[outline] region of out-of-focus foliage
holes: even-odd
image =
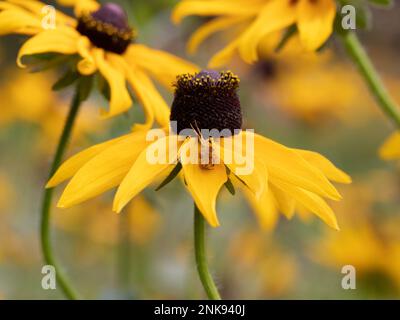
[[[341,231],[330,230],[323,223],[301,211],[290,220],[281,216],[274,231],[263,232],[250,214],[251,210],[238,191],[234,197],[226,191],[221,194],[218,210],[222,227],[208,231],[210,262],[223,296],[227,298],[398,298],[400,293],[400,192],[398,163],[386,162],[378,157],[378,148],[392,131],[386,120],[376,108],[364,85],[338,45],[333,40],[323,52],[307,54],[299,52],[294,37],[280,53],[273,53],[266,38],[266,48],[261,47],[261,61],[250,66],[234,58],[228,67],[241,77],[240,93],[246,126],[292,147],[315,150],[327,156],[353,177],[354,185],[342,187],[343,200],[337,204],[333,203]],[[184,192],[178,182],[173,182],[159,191],[149,190],[120,215],[111,212],[112,193],[70,209],[54,211],[54,240],[55,250],[71,279],[85,296],[91,298],[203,298],[203,292],[196,274],[193,253],[193,212],[190,196]],[[51,87],[58,75],[50,72],[31,74],[16,67],[15,58],[20,41],[13,37],[1,37],[0,42],[0,264],[0,298],[63,298],[59,292],[41,289],[41,268],[43,264],[39,246],[39,204],[51,157],[63,124],[72,92],[54,93]],[[128,11],[130,20],[139,30],[139,41],[192,60],[204,67],[210,56],[220,45],[222,35],[214,35],[193,58],[185,54],[185,44],[198,19],[190,19],[180,28],[170,22],[171,10],[176,1],[156,0],[150,1],[120,0]],[[361,35],[390,90],[400,103],[400,68],[398,64],[399,47],[400,9],[398,5],[387,11],[374,11],[374,27]],[[100,141],[107,140],[129,130],[134,120],[143,118],[139,107],[113,120],[100,120],[97,106],[105,101],[95,93],[83,107],[68,151],[69,155]],[[352,264],[357,269],[357,290],[342,290],[342,266]],[[172,101],[171,93],[162,91],[167,101]]]

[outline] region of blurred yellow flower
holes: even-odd
[[[23,235],[14,228],[12,226],[10,222],[4,225],[5,221],[0,221],[3,225],[0,226],[0,264],[6,264],[4,263],[15,264],[21,266],[31,265],[34,263],[38,263],[40,259],[40,255],[38,249],[36,245],[36,239],[33,235],[28,233]]]
[[[387,192],[378,195],[375,191],[376,184],[386,182],[388,187],[395,182],[390,175],[371,175],[368,184],[362,183],[349,187],[343,192],[348,200],[335,208],[341,223],[341,232],[337,233],[327,232],[319,241],[314,243],[309,251],[313,260],[328,267],[341,269],[344,265],[353,265],[356,269],[357,275],[363,278],[371,274],[379,273],[384,274],[394,281],[395,285],[400,289],[400,238],[397,227],[400,221],[397,217],[385,217],[377,220],[374,216],[383,214],[374,212],[375,204],[381,201],[387,202]],[[397,198],[397,193],[391,195],[392,198]]]
[[[256,288],[260,291],[259,296],[260,299],[268,297],[279,297],[289,292],[294,287],[298,273],[298,264],[294,256],[284,251],[277,243],[274,239],[265,236],[254,230],[244,230],[235,235],[229,249],[229,255],[235,263],[235,268],[237,271],[237,279],[232,279],[243,287],[241,291],[246,290],[251,277],[255,274],[257,283]]]
[[[396,132],[391,135],[380,148],[379,153],[382,158],[386,160],[390,160],[399,159],[400,157],[400,133]]]
[[[8,175],[4,172],[0,172],[0,264],[8,264],[27,265],[38,259],[39,255],[35,246],[36,242],[32,240],[32,234],[20,232],[14,225],[15,221],[15,215],[13,211],[16,207],[16,190]]]
[[[15,199],[15,191],[12,185],[7,177],[4,173],[0,172],[0,216],[6,213],[8,213],[8,211],[12,205]]]
[[[317,124],[324,119],[330,120],[334,118],[344,121],[353,122],[359,121],[372,114],[373,108],[368,108],[371,104],[368,94],[356,73],[351,71],[352,67],[336,60],[332,52],[326,51],[318,56],[314,54],[291,56],[271,61],[276,63],[273,74],[261,83],[262,88],[261,95],[270,104],[277,106],[295,117],[313,124]]]
[[[50,88],[55,78],[55,74],[32,73],[26,74],[18,70],[10,69],[5,72],[5,77],[9,80],[1,85],[0,90],[0,99],[3,101],[0,113],[0,125],[4,126],[19,121],[37,125],[40,130],[40,134],[37,147],[41,151],[47,153],[52,152],[62,129],[61,125],[65,119],[65,115],[68,111],[68,103],[60,97],[56,95],[52,95],[44,88]],[[77,121],[75,130],[72,136],[72,140],[82,140],[87,133],[96,131],[100,128],[98,120],[94,116],[96,109],[94,105],[88,103],[86,108],[81,111],[81,115]],[[104,130],[104,124],[100,127]]]
[[[255,0],[210,0],[206,1],[192,0],[181,0],[172,13],[172,20],[178,24],[183,18],[190,15],[209,16],[214,18],[202,26],[194,33],[188,43],[189,51],[194,52],[202,41],[214,33],[232,28],[240,24],[243,30],[224,48],[212,57],[209,66],[214,68],[225,64],[237,50],[246,63],[252,63],[258,60],[258,47],[263,38],[277,31],[282,31],[293,25],[297,27],[301,44],[305,50],[313,51],[321,47],[333,32],[333,25],[336,12],[336,4],[334,0]]]
[[[63,193],[58,203],[58,207],[70,207],[100,194],[115,187],[119,187],[114,199],[114,210],[118,212],[132,199],[153,181],[181,166],[185,183],[197,206],[211,226],[219,226],[216,210],[216,199],[221,187],[232,181],[248,189],[247,196],[251,203],[259,204],[258,213],[262,222],[271,213],[264,204],[271,204],[270,199],[275,199],[279,208],[285,208],[295,201],[302,204],[333,228],[338,228],[335,215],[323,198],[338,200],[342,198],[329,180],[347,183],[351,181],[349,176],[335,167],[332,163],[320,154],[304,150],[291,149],[255,133],[247,131],[232,132],[241,127],[241,110],[237,91],[239,83],[238,78],[230,72],[219,72],[206,70],[194,75],[184,75],[178,78],[171,114],[171,121],[177,121],[178,127],[169,131],[158,130],[159,136],[155,142],[146,141],[146,132],[138,131],[94,146],[77,154],[65,162],[50,180],[47,187],[53,187],[66,180],[72,178]],[[247,140],[254,141],[254,150],[249,156],[254,156],[254,165],[251,172],[239,173],[244,164],[236,161],[236,157],[232,157],[232,149],[238,141],[240,146],[246,146]],[[194,136],[181,136],[177,133],[192,126],[202,129],[213,129],[228,126],[230,135],[208,140]],[[193,150],[202,150],[207,147],[213,160],[205,166],[200,161],[201,152],[194,155],[196,161],[186,161],[188,156],[187,152]],[[168,161],[153,163],[148,161],[147,154],[158,151],[158,157]],[[208,117],[209,112],[216,116]]]
[[[386,140],[379,150],[379,154],[383,160],[394,160],[400,158],[400,132],[396,132],[391,135]],[[400,93],[398,89],[400,86],[400,78],[391,76],[386,76],[385,79],[388,87],[391,93],[393,93],[394,97],[396,101],[400,101]]]
[[[102,244],[114,245],[118,243],[119,236],[119,231],[118,227],[122,216],[111,212],[103,201],[101,199],[94,201],[71,209],[67,212],[58,210],[55,217],[55,222],[58,227],[70,232],[79,232],[93,241]],[[126,215],[123,223],[127,223],[126,229],[128,234],[128,238],[135,244],[143,245],[150,241],[157,233],[161,224],[161,216],[142,195],[135,198],[132,202],[122,214]]]
[[[73,0],[61,1],[62,4],[75,6],[76,19],[57,11],[54,27],[44,27],[42,10],[46,5],[38,1],[12,0],[0,1],[0,35],[15,33],[31,36],[22,46],[19,52],[17,61],[20,66],[24,66],[21,59],[26,56],[48,53],[56,53],[69,56],[77,56],[77,70],[82,75],[91,75],[98,71],[108,83],[110,91],[110,109],[104,116],[112,116],[125,111],[131,107],[132,101],[126,83],[127,82],[143,106],[147,117],[146,124],[151,126],[154,119],[164,126],[168,123],[168,107],[151,80],[151,76],[170,87],[177,73],[192,72],[198,69],[193,65],[163,51],[154,50],[139,44],[131,44],[131,40],[135,37],[135,31],[129,27],[125,11],[118,4],[110,3],[102,5],[92,0],[79,1]]]

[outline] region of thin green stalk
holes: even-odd
[[[358,68],[360,73],[368,86],[370,91],[374,97],[382,111],[394,122],[398,129],[400,129],[400,109],[389,93],[376,70],[363,46],[360,42],[355,32],[346,32],[340,36],[348,53],[352,60]]]
[[[45,190],[43,197],[41,213],[41,240],[42,250],[45,262],[49,265],[52,265],[55,269],[56,273],[57,285],[61,288],[68,299],[78,299],[78,295],[72,287],[57,262],[53,254],[50,237],[50,229],[51,207],[54,188],[49,188]],[[55,173],[61,162],[67,146],[78,111],[82,101],[81,100],[78,88],[72,100],[68,116],[65,123],[61,137],[60,137],[56,152],[54,156],[49,175],[49,178]]]
[[[205,221],[201,213],[195,204],[194,206],[194,231],[195,251],[195,255],[197,268],[200,279],[208,297],[211,300],[221,300],[221,297],[209,271],[206,258],[205,239]]]

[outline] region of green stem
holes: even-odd
[[[347,32],[341,35],[341,38],[348,53],[352,60],[358,68],[361,75],[368,86],[370,91],[373,95],[382,111],[394,122],[396,126],[400,129],[400,109],[387,90],[376,70],[363,46],[354,32]]]
[[[208,268],[206,259],[205,238],[205,221],[201,213],[195,204],[194,206],[194,231],[195,251],[195,255],[197,268],[200,279],[209,299],[212,300],[221,300],[221,298],[217,288],[213,280]]]
[[[65,295],[69,299],[77,299],[78,295],[69,283],[66,277],[56,261],[53,254],[50,237],[50,219],[51,215],[50,212],[54,188],[49,188],[45,190],[43,197],[41,213],[41,244],[45,262],[49,265],[52,265],[56,271],[57,285],[61,287]],[[62,134],[60,138],[50,171],[49,178],[55,173],[60,164],[66,149],[72,130],[76,118],[82,101],[81,102],[79,91],[78,88],[72,100],[68,116],[65,123]]]

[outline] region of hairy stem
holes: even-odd
[[[221,297],[209,271],[206,258],[205,239],[205,221],[201,213],[195,204],[194,207],[194,231],[195,251],[195,255],[197,268],[200,279],[205,291],[207,295],[210,300],[221,300]]]
[[[340,36],[343,43],[350,57],[358,69],[361,75],[368,86],[371,93],[382,110],[394,123],[400,130],[400,109],[389,93],[377,72],[367,53],[354,32],[346,32]]]
[[[70,284],[55,258],[53,252],[51,244],[50,228],[51,208],[54,188],[49,188],[44,191],[42,203],[41,216],[41,242],[42,250],[45,262],[49,265],[51,265],[55,268],[56,274],[57,284],[62,290],[68,299],[78,299],[78,295]],[[72,100],[68,115],[54,156],[49,175],[49,178],[55,173],[61,162],[70,138],[73,127],[82,101],[81,102],[79,91],[78,88]]]

